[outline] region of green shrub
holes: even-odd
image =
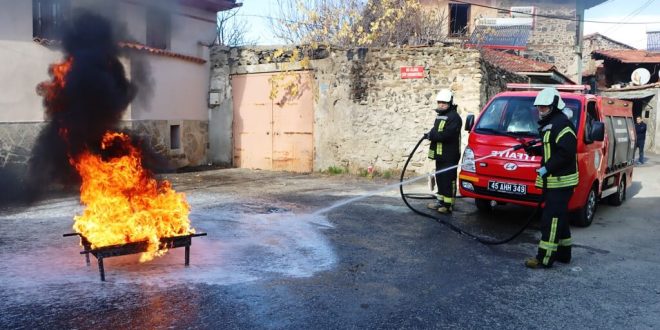
[[[342,167],[334,166],[330,166],[325,172],[329,174],[334,174],[332,175],[347,173],[347,169],[346,169]]]

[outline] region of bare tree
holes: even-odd
[[[255,41],[247,38],[247,34],[248,28],[246,20],[241,20],[237,15],[240,11],[241,7],[230,10],[217,13],[217,24],[216,43],[220,45],[231,46],[253,45],[257,43]]]
[[[301,44],[321,43],[339,45],[346,47],[367,46],[426,45],[445,40],[447,13],[436,4],[421,5],[419,0],[277,0],[280,13],[270,20],[275,35],[288,43]]]

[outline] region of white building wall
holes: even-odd
[[[0,78],[0,122],[36,122],[43,121],[44,117],[42,96],[37,95],[36,88],[39,83],[50,79],[48,72],[48,64],[60,61],[62,57],[60,53],[49,49],[31,41],[14,41],[0,40]]]

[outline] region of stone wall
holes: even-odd
[[[128,122],[124,124],[144,140],[153,152],[155,152],[167,161],[164,169],[171,169],[204,164],[206,160],[206,150],[208,142],[208,121],[182,120],[142,120]],[[171,136],[170,134],[172,125],[178,125],[180,134],[179,138],[180,144],[180,148],[176,149],[172,149],[171,144]]]
[[[440,88],[452,88],[459,111],[463,118],[468,114],[477,114],[489,98],[501,90],[507,81],[523,82],[523,77],[493,67],[483,61],[478,51],[449,47],[409,48],[395,48],[387,49],[323,50],[316,53],[310,67],[315,73],[315,116],[314,137],[315,149],[314,170],[324,170],[331,166],[340,166],[356,172],[371,166],[380,171],[401,169],[408,155],[421,136],[431,128],[435,115],[435,96]],[[215,52],[212,58],[214,70],[212,86],[224,86],[227,79],[221,75],[229,68],[230,73],[276,72],[283,69],[283,64],[269,62],[273,49],[258,47],[254,48],[237,48]],[[425,74],[424,79],[400,79],[401,66],[424,66]],[[413,170],[422,171],[430,170],[431,163],[425,160],[428,144],[424,143],[411,165]],[[228,116],[230,108],[211,115]],[[288,69],[299,69],[298,65],[289,65]],[[464,132],[463,143],[468,140]]]
[[[605,50],[628,49],[634,49],[633,47],[614,41],[599,34],[594,34],[584,38],[583,45],[583,73],[586,75],[595,75],[597,67],[603,64],[603,60],[594,60],[591,56],[592,53],[597,50]]]
[[[165,169],[170,169],[201,164],[206,160],[206,148],[208,141],[208,122],[202,121],[180,120],[182,121],[141,121],[123,122],[122,126],[131,130],[145,140],[149,147],[170,164],[160,164]],[[0,168],[10,167],[19,168],[26,168],[31,155],[31,151],[38,135],[46,123],[42,122],[39,123],[0,123]],[[170,149],[170,125],[180,125],[181,138],[180,136],[181,149],[176,150]]]
[[[535,6],[537,15],[552,16],[566,19],[559,19],[536,16],[534,28],[527,45],[527,49],[520,51],[520,55],[538,61],[554,64],[560,72],[573,80],[577,79],[576,42],[578,24],[575,20],[577,13],[577,7],[576,0],[558,0],[552,1],[530,0],[499,0],[496,5],[501,8],[509,8],[513,6]],[[503,17],[510,17],[509,12],[502,12],[497,15]]]
[[[44,126],[44,123],[0,123],[0,169],[9,166],[16,166],[23,167],[27,165],[31,152],[33,146],[39,133]]]

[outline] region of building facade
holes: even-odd
[[[422,135],[431,128],[435,115],[435,96],[441,88],[449,88],[455,92],[455,102],[461,115],[478,114],[489,98],[505,88],[506,82],[526,82],[527,78],[495,66],[483,59],[479,51],[449,46],[443,47],[360,49],[324,49],[316,53],[308,66],[278,62],[274,58],[275,49],[267,47],[215,48],[212,55],[213,69],[211,84],[215,101],[211,111],[210,147],[215,161],[239,167],[292,170],[301,172],[322,171],[332,167],[340,167],[355,173],[365,173],[370,168],[380,171],[400,171],[412,148]],[[284,98],[279,94],[271,98],[273,82],[279,80],[284,74],[301,77],[295,88],[294,97]],[[430,170],[434,165],[426,159],[427,150],[421,147],[410,166],[411,170],[422,172]],[[463,142],[467,142],[467,133],[463,131]],[[284,112],[292,112],[293,116],[285,117]],[[303,109],[293,108],[305,102]]]
[[[449,41],[465,43],[474,38],[485,41],[477,41],[479,47],[516,50],[519,55],[538,61],[554,65],[558,71],[577,83],[581,75],[581,61],[582,53],[580,48],[583,26],[581,22],[585,10],[604,2],[606,0],[561,0],[551,1],[529,0],[480,0],[462,1],[440,0],[426,0],[421,2],[428,6],[436,6],[447,14],[447,34]],[[505,42],[505,44],[496,44],[488,39]],[[505,34],[493,37],[497,32]],[[476,32],[480,36],[473,36]]]
[[[164,1],[119,1],[103,2],[83,0],[35,0],[31,1],[0,1],[0,62],[13,64],[0,66],[0,135],[0,166],[21,166],[27,163],[32,146],[45,121],[42,99],[36,92],[36,85],[50,79],[48,72],[49,64],[63,62],[59,45],[60,31],[70,14],[77,9],[88,9],[99,13],[114,22],[121,34],[120,46],[123,50],[121,60],[130,79],[138,85],[138,96],[124,113],[123,124],[143,137],[159,154],[172,161],[174,167],[201,165],[207,163],[208,127],[208,98],[210,67],[209,47],[213,44],[216,34],[216,12],[235,7],[235,0],[198,1],[194,0]]]

